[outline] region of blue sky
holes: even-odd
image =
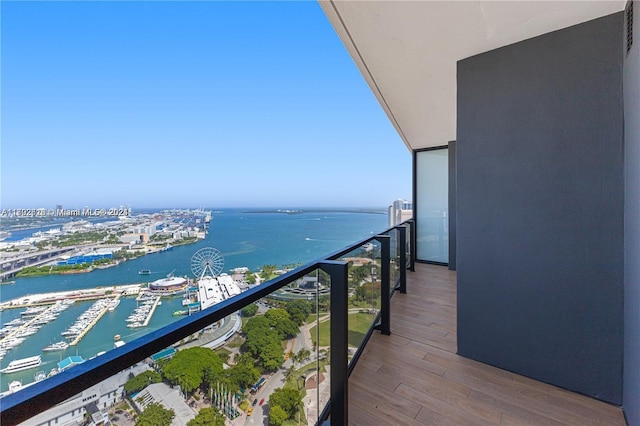
[[[307,2],[1,2],[1,204],[3,208],[74,207],[109,207],[127,204],[135,207],[237,207],[386,206],[395,199],[411,197],[411,157],[317,3]]]

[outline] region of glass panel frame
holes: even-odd
[[[415,152],[415,199],[414,204],[416,220],[416,259],[446,265],[449,261],[449,180],[448,147],[439,147]]]

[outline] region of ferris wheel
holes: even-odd
[[[196,278],[203,278],[208,272],[211,276],[216,277],[222,272],[224,264],[224,258],[220,251],[214,248],[209,247],[198,250],[192,257],[190,264],[192,272]]]

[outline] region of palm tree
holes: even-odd
[[[296,362],[298,363],[302,363],[310,357],[311,353],[308,349],[304,348],[299,351],[293,355],[292,359],[294,363],[294,367]]]

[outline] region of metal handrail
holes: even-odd
[[[381,324],[380,328],[383,334],[390,334],[389,323],[389,237],[381,234],[390,233],[399,227],[392,227],[378,235],[366,238],[346,247],[279,276],[268,282],[248,290],[235,297],[223,301],[203,311],[198,312],[145,335],[135,340],[40,382],[4,397],[0,401],[0,425],[11,425],[20,423],[145,359],[152,355],[274,292],[317,269],[328,269],[332,279],[332,291],[337,283],[335,290],[345,301],[338,303],[332,299],[332,317],[334,304],[346,307],[346,290],[347,284],[343,273],[329,265],[343,264],[344,272],[347,267],[345,262],[333,262],[346,254],[366,244],[375,240],[387,247],[386,262],[382,261],[383,288],[385,277],[387,290],[382,292],[382,303],[384,307],[379,314]],[[339,321],[332,321],[332,325],[336,324],[336,334],[344,334],[345,346],[338,345],[334,348],[339,353],[333,354],[334,347],[332,339],[332,372],[343,372],[340,359],[344,359],[344,376],[335,378],[336,382],[345,381],[339,388],[345,387],[346,379],[373,329],[367,335],[347,371],[346,366],[346,334]],[[327,406],[320,417],[322,419],[330,411],[342,418],[346,418],[346,389],[341,389],[338,393],[345,399],[339,398],[333,392],[334,377],[331,377],[332,399],[331,407]],[[340,404],[345,410],[335,411]],[[334,358],[337,365],[333,365]]]

